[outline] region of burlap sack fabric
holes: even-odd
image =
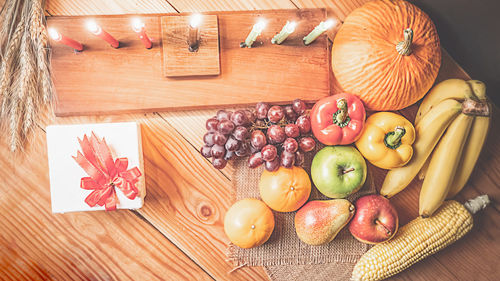
[[[325,245],[313,246],[303,243],[296,235],[294,224],[294,218],[295,212],[283,213],[273,211],[275,218],[275,229],[269,240],[261,246],[250,249],[243,249],[233,245],[229,246],[228,258],[237,266],[265,266],[269,276],[274,280],[297,280],[292,276],[300,276],[300,279],[321,280],[321,276],[328,276],[330,280],[345,280],[346,276],[350,277],[350,273],[355,263],[368,249],[367,245],[359,242],[350,234],[347,228],[343,229],[333,241]],[[258,187],[260,176],[264,168],[250,169],[246,160],[238,160],[234,162],[235,168],[233,178],[236,200],[247,198],[260,198]],[[367,181],[360,191],[346,198],[353,202],[360,196],[374,193],[375,189],[371,177],[369,172]],[[321,199],[330,199],[322,195],[313,185],[310,200]],[[305,160],[304,168],[310,173],[310,166],[314,153],[308,153]]]

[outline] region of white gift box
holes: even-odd
[[[86,135],[90,138],[93,132],[100,140],[104,138],[111,152],[113,159],[126,157],[128,161],[127,171],[137,166],[142,174],[136,184],[138,191],[137,197],[132,200],[126,197],[120,189],[115,186],[115,190],[118,200],[116,209],[137,209],[142,207],[145,194],[145,178],[144,174],[140,125],[135,122],[125,122],[122,123],[82,124],[74,125],[51,125],[46,128],[48,152],[48,156],[51,196],[52,212],[57,213],[84,211],[105,210],[105,206],[96,205],[92,208],[84,201],[93,190],[87,190],[80,187],[81,179],[89,176],[72,156],[76,156],[78,151],[82,151],[79,141]]]

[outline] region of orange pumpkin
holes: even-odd
[[[440,42],[435,26],[427,14],[409,2],[398,0],[377,0],[368,3],[353,11],[345,20],[343,25],[336,35],[332,49],[332,69],[337,80],[344,91],[359,96],[365,104],[368,109],[380,111],[397,110],[410,106],[423,97],[433,84],[437,76],[441,62],[441,55]]]
[[[268,240],[272,233],[275,225],[274,216],[272,212],[265,203],[257,199],[248,198],[236,202],[230,207],[225,216],[224,223],[224,229],[226,234],[232,243],[242,248],[250,248],[262,245],[264,243]]]
[[[263,201],[272,209],[279,212],[291,212],[298,209],[308,200],[311,190],[311,182],[309,176],[306,171],[302,168],[295,166],[291,168],[280,167],[277,171],[271,172],[264,170],[261,176],[259,184],[260,195]]]

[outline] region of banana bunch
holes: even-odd
[[[490,111],[486,94],[486,88],[483,82],[475,80],[448,79],[434,86],[424,99],[420,106],[415,120],[416,140],[413,145],[414,153],[408,165],[390,170],[385,179],[380,193],[387,197],[391,197],[404,189],[417,176],[423,180],[419,204],[419,212],[421,216],[426,217],[432,215],[441,205],[445,199],[455,196],[465,185],[474,167],[486,138],[490,122]]]

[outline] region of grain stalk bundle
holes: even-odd
[[[35,126],[38,116],[43,110],[51,108],[50,104],[53,100],[53,89],[50,71],[50,52],[43,11],[44,0],[7,0],[0,14],[0,114],[1,120],[0,124],[1,134],[9,142],[11,151],[19,151],[29,139]]]

